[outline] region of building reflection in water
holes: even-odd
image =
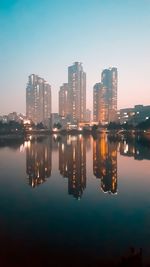
[[[28,176],[29,185],[31,185],[33,187],[37,186],[41,184],[46,181],[46,179],[50,177],[51,176],[52,156],[51,142],[51,138],[48,137],[43,140],[36,139],[38,140],[33,140],[25,142],[26,152],[26,172]]]
[[[75,136],[67,135],[58,136],[54,139],[55,136],[35,139],[29,138],[29,141],[24,142],[20,147],[20,152],[26,151],[26,172],[28,176],[28,181],[30,186],[34,187],[39,185],[46,181],[47,178],[51,176],[52,162],[52,146],[53,148],[53,152],[59,152],[59,171],[62,176],[68,178],[68,193],[78,199],[80,199],[86,187],[86,153],[91,150],[91,146],[93,142],[93,172],[95,177],[101,179],[101,188],[104,193],[117,194],[117,150],[123,156],[134,157],[135,160],[140,160],[145,159],[150,160],[150,151],[149,147],[145,146],[138,142],[130,140],[114,141],[109,141],[106,134],[100,134],[97,138],[92,140],[92,136],[83,136],[80,134]]]
[[[121,142],[120,141],[119,148],[120,153],[122,156],[133,157],[134,157],[135,160],[142,160],[147,159],[145,160],[150,160],[150,148],[148,146],[144,146],[138,142],[137,144],[137,142],[133,140],[133,141],[126,139],[128,140],[125,140]]]
[[[86,142],[85,138],[81,135],[75,136],[67,135],[69,136],[63,136],[60,141],[59,144],[59,167],[60,173],[63,177],[67,177],[68,179],[68,193],[72,195],[77,199],[80,199],[86,186]]]
[[[94,174],[97,178],[101,179],[101,188],[106,194],[106,192],[114,194],[118,193],[117,192],[117,143],[107,141],[107,137],[105,134],[101,134],[96,140],[93,140],[93,170]]]

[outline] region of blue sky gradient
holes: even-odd
[[[75,61],[81,61],[87,76],[87,107],[92,108],[92,99],[93,85],[100,80],[101,72],[105,68],[113,66],[118,68],[119,81],[118,86],[118,108],[125,107],[129,107],[135,104],[150,104],[150,15],[150,0],[47,0],[0,0],[0,71],[1,75],[0,84],[0,114],[4,114],[12,111],[25,112],[25,92],[28,75],[34,73],[39,75],[47,80],[52,86],[53,108],[53,112],[58,111],[58,93],[59,87],[62,83],[67,82],[67,67]]]

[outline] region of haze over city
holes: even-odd
[[[93,87],[95,83],[100,81],[101,73],[103,69],[116,66],[118,70],[118,108],[131,107],[137,104],[141,104],[148,105],[150,102],[148,97],[150,84],[149,80],[150,66],[150,37],[149,33],[150,23],[150,1],[147,0],[115,1],[108,0],[104,1],[92,0],[94,1],[85,0],[71,1],[67,0],[61,1],[46,1],[34,0],[19,1],[15,0],[1,0],[0,5],[1,45],[0,52],[1,64],[0,68],[1,76],[0,86],[1,84],[0,97],[1,101],[0,110],[1,115],[7,113],[14,111],[25,113],[25,102],[26,86],[29,74],[34,73],[46,79],[52,87],[52,112],[58,112],[58,92],[61,85],[67,81],[67,67],[75,61],[82,61],[87,77],[87,108],[92,109],[93,103],[92,99],[93,93]]]

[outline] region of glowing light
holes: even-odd
[[[31,120],[27,120],[27,119],[23,121],[23,123],[24,125],[32,123],[29,121]]]
[[[62,144],[62,152],[64,152],[64,144]]]
[[[80,131],[84,130],[80,127],[77,129]]]
[[[128,151],[128,148],[129,150],[128,144],[126,144],[124,150],[125,155]]]
[[[25,141],[24,144],[25,149],[26,148],[30,148],[31,144],[31,142],[29,141]]]
[[[54,133],[55,132],[59,130],[57,128],[53,128]]]
[[[21,151],[19,152],[24,152],[25,150],[25,148],[23,144],[21,145],[19,150]]]

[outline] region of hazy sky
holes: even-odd
[[[27,80],[29,74],[34,73],[39,75],[47,80],[52,86],[52,108],[55,113],[58,109],[58,93],[59,87],[62,83],[67,82],[67,67],[75,61],[79,61],[83,63],[84,70],[87,74],[87,107],[92,108],[92,99],[93,85],[100,80],[102,69],[114,66],[118,68],[119,81],[118,86],[118,108],[125,107],[129,107],[135,104],[150,104],[150,0],[0,0],[0,114],[4,114],[12,111],[25,112],[25,93]]]

